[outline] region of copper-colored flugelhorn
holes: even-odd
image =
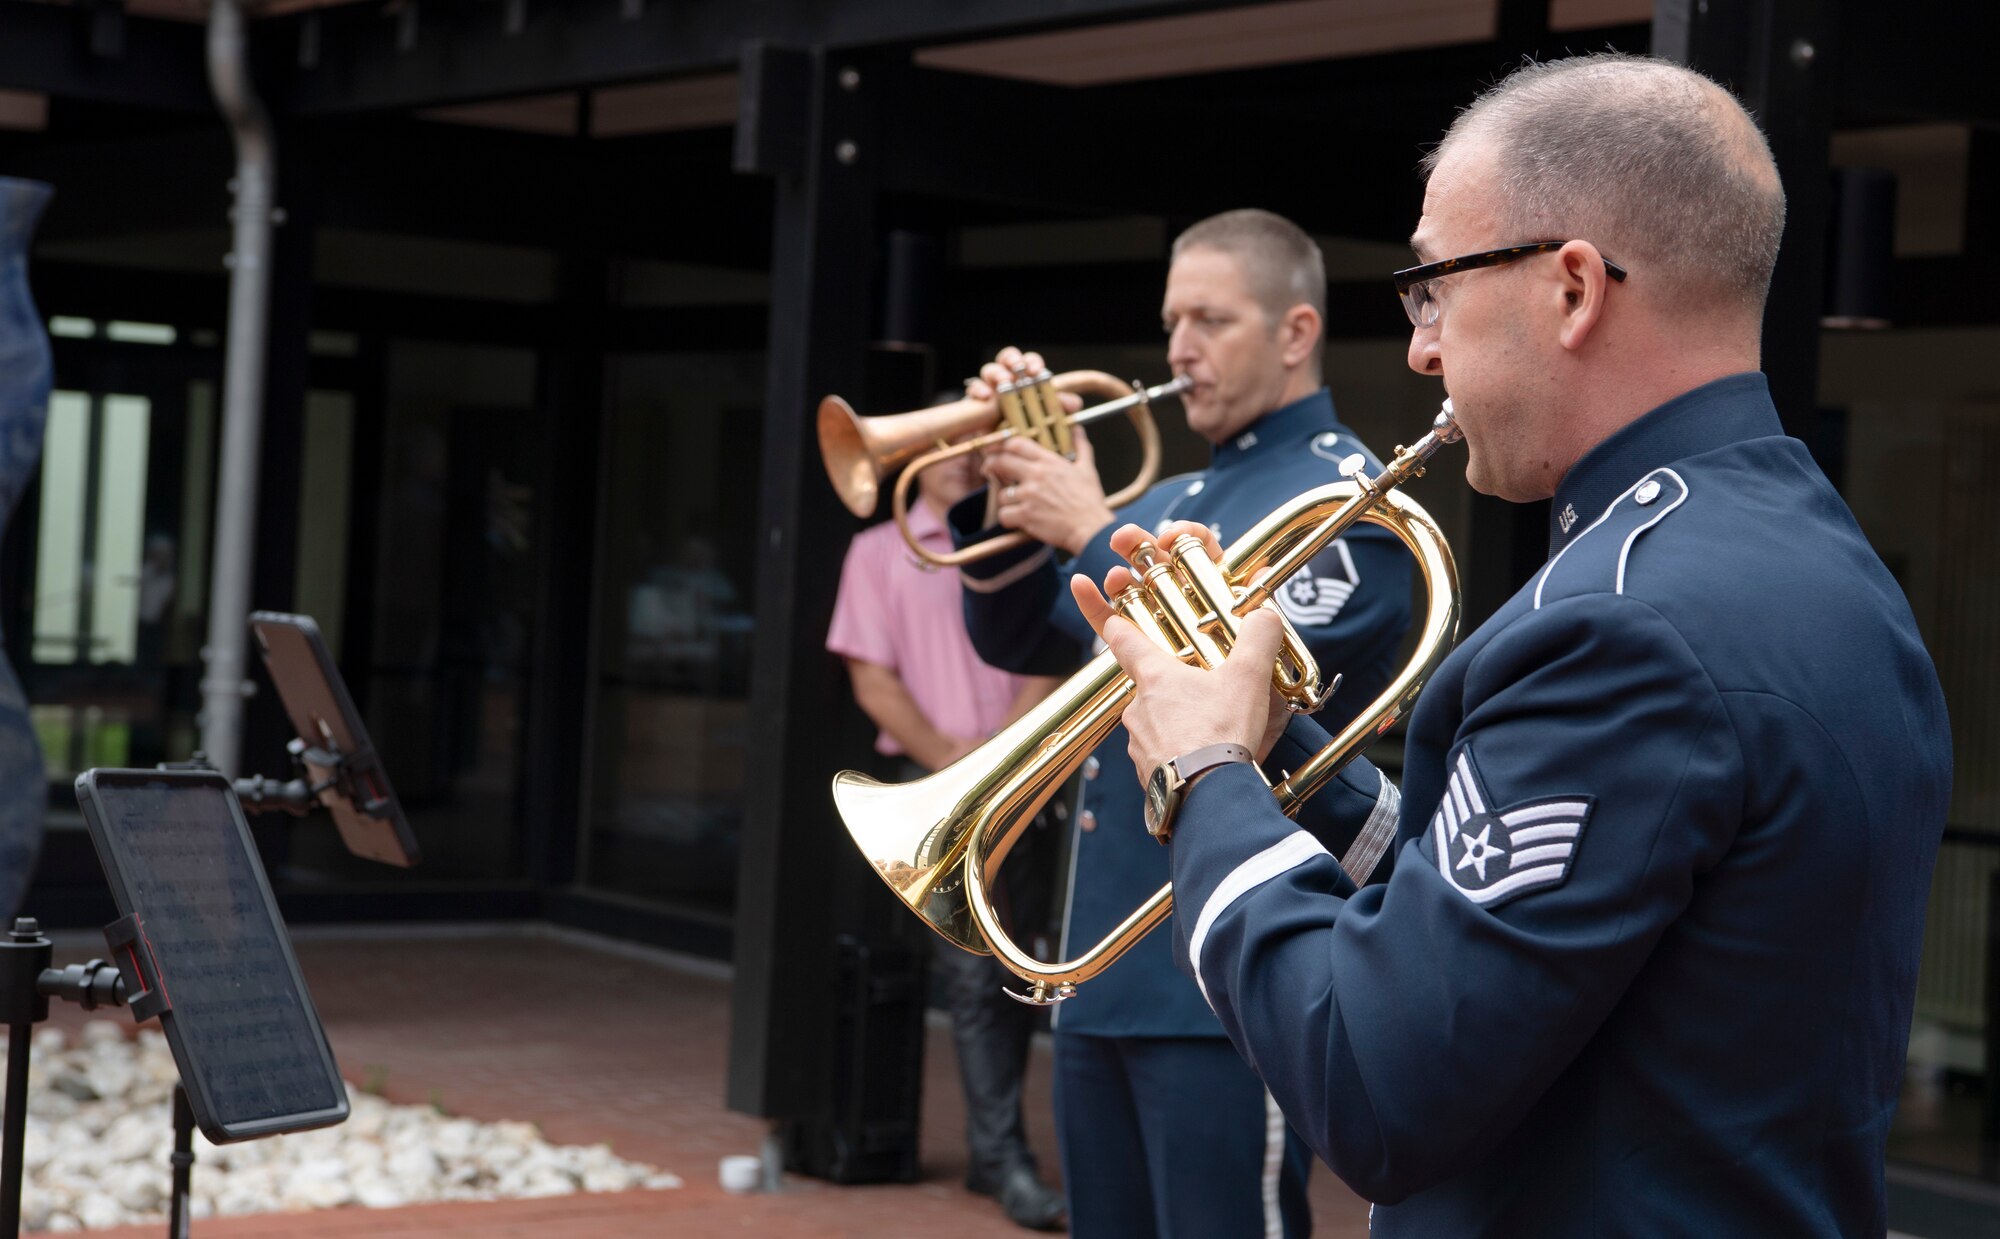
[[[1022,544],[1026,536],[1013,532],[943,556],[922,547],[909,531],[906,517],[909,489],[922,469],[951,457],[983,449],[1009,437],[1023,434],[1064,455],[1073,454],[1071,429],[1121,412],[1129,417],[1140,440],[1143,461],[1131,484],[1106,498],[1111,507],[1120,507],[1146,492],[1157,476],[1160,454],[1158,432],[1149,409],[1152,400],[1182,392],[1191,384],[1183,377],[1152,388],[1124,382],[1102,371],[1031,375],[1000,387],[992,399],[971,398],[908,413],[860,417],[843,398],[832,394],[821,401],[817,416],[819,441],[829,478],[844,504],[857,516],[869,516],[877,506],[882,479],[904,466],[893,495],[895,518],[914,554],[937,565],[954,566]],[[1070,392],[1105,398],[1105,402],[1072,414],[1064,412],[1059,395]],[[976,434],[966,442],[952,442],[966,434]]]

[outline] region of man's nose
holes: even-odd
[[[1186,323],[1176,325],[1169,335],[1167,358],[1170,367],[1176,368],[1195,360],[1195,351],[1192,346],[1193,336],[1191,329]]]
[[[1413,328],[1407,355],[1407,362],[1410,368],[1418,374],[1437,376],[1444,374],[1437,328]]]

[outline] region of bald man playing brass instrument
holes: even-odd
[[[1254,759],[1213,768],[1190,789],[1171,827],[1175,955],[1296,1128],[1373,1209],[1373,1236],[1855,1236],[1885,1233],[1884,1154],[1908,1037],[1928,886],[1949,798],[1951,746],[1939,683],[1902,592],[1802,443],[1784,435],[1760,367],[1760,321],[1785,209],[1769,147],[1739,103],[1712,81],[1665,61],[1604,54],[1522,67],[1465,111],[1432,156],[1414,266],[1394,277],[1413,326],[1409,364],[1448,385],[1476,490],[1519,502],[1552,497],[1548,563],[1444,662],[1416,706],[1408,733],[1396,864],[1387,883],[1357,889],[1315,832],[1355,810],[1339,790],[1298,825],[1279,814]],[[1111,612],[1092,579],[1074,580],[1076,600],[1137,685],[1124,719],[1138,772],[1220,743],[1284,764],[1300,725],[1275,742],[1269,681],[1277,624],[1253,614],[1233,655],[1213,672],[1184,666]],[[1202,530],[1118,530],[1114,550]],[[1098,578],[1114,593],[1130,579],[1117,568]]]

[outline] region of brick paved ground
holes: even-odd
[[[963,1119],[947,1031],[933,1025],[928,1046],[923,1121],[923,1181],[910,1186],[840,1187],[793,1176],[777,1194],[729,1195],[716,1186],[716,1163],[724,1155],[759,1151],[765,1125],[723,1108],[728,1032],[728,980],[628,950],[605,951],[597,939],[510,932],[455,936],[301,937],[298,953],[344,1074],[351,1080],[378,1082],[390,1101],[438,1104],[449,1112],[481,1119],[530,1119],[557,1144],[609,1141],[617,1154],[676,1172],[687,1184],[679,1190],[198,1221],[196,1239],[302,1239],[366,1234],[381,1239],[425,1239],[442,1234],[612,1239],[664,1236],[754,1235],[806,1239],[895,1239],[900,1236],[1008,1239],[1026,1234],[1005,1221],[991,1202],[963,1191]],[[1312,1185],[1318,1235],[1340,1239],[1365,1235],[1365,1208],[1320,1167]],[[1051,1171],[1055,1162],[1046,1046],[1038,1046],[1030,1069],[1030,1138]],[[107,1239],[158,1239],[159,1225],[95,1232]],[[93,953],[88,943],[56,952],[59,964]],[[74,1027],[82,1015],[72,1007],[53,1018]]]

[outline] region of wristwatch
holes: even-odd
[[[1203,774],[1220,766],[1235,763],[1255,763],[1254,755],[1245,747],[1232,743],[1220,743],[1202,747],[1168,760],[1152,770],[1145,791],[1145,819],[1148,833],[1164,845],[1170,838],[1174,816],[1194,781]]]

